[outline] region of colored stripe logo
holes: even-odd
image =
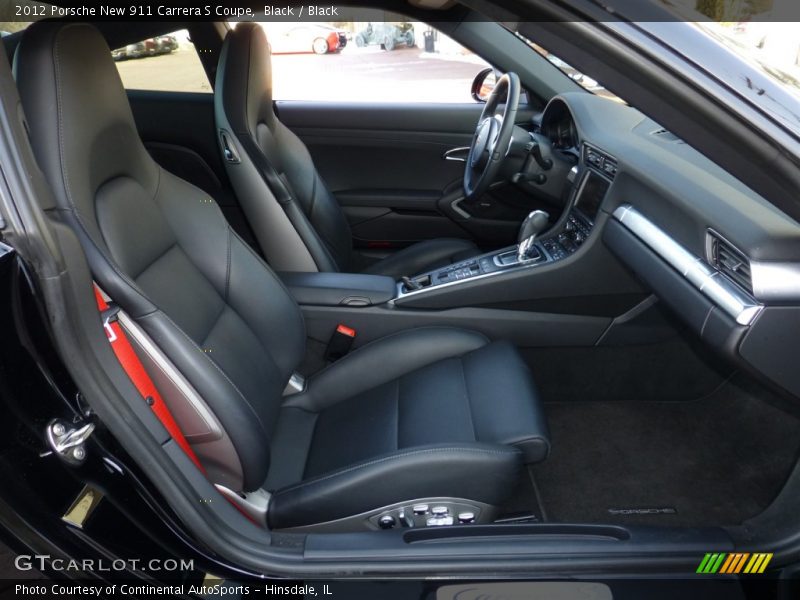
[[[759,574],[764,573],[768,565],[773,557],[773,553],[706,553],[696,571],[699,574]]]

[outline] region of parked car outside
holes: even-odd
[[[158,54],[168,54],[178,49],[179,45],[178,46],[177,38],[173,35],[163,35],[155,38],[154,39],[156,46],[156,50]]]
[[[355,38],[355,42],[358,47],[365,47],[371,45],[380,45],[382,49],[389,51],[394,50],[398,44],[403,44],[408,47],[413,47],[415,44],[415,39],[413,27],[410,23],[404,23],[400,25],[388,23],[369,23],[366,28],[357,34]]]
[[[282,23],[274,23],[266,30],[272,54],[314,53],[320,55],[337,52],[343,47],[339,31],[332,27],[313,23],[304,23],[288,27]]]

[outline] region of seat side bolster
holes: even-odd
[[[490,341],[480,333],[461,329],[445,327],[427,327],[399,332],[374,341],[355,350],[311,378],[304,392],[290,397],[285,403],[284,407],[295,407],[314,412],[318,412],[332,405],[393,380],[413,371],[447,358],[460,356],[487,345]]]
[[[316,477],[274,492],[271,499],[268,521],[271,528],[295,527],[329,521],[375,509],[394,502],[426,497],[445,496],[464,498],[496,506],[507,498],[513,490],[519,476],[523,461],[521,452],[515,448],[494,444],[471,443],[423,446],[395,452]]]

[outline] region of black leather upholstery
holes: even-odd
[[[227,34],[220,58],[215,89],[215,113],[222,138],[235,147],[240,162],[225,161],[229,176],[268,262],[278,271],[359,271],[352,256],[352,236],[344,213],[318,173],[308,150],[299,138],[279,120],[274,111],[272,93],[271,56],[265,33],[259,25],[241,23]],[[393,276],[412,275],[480,253],[473,243],[454,239],[443,239],[413,245],[371,266],[367,272]]]
[[[275,527],[294,526],[314,515],[320,520],[329,520],[399,501],[446,494],[495,504],[506,498],[522,463],[543,461],[549,450],[546,426],[531,377],[514,348],[508,343],[490,343],[482,335],[464,330],[435,327],[397,333],[360,348],[310,379],[306,392],[291,397],[284,403],[273,443],[273,453],[284,459],[270,471],[267,488],[280,488],[272,498],[269,521]],[[446,487],[441,480],[444,470],[449,474]],[[403,490],[405,496],[398,499],[396,490]]]
[[[478,252],[474,244],[465,240],[449,239],[437,239],[417,243],[413,245],[398,251],[365,269],[363,273],[387,275],[396,279],[409,274],[418,274],[461,261],[476,255]]]
[[[60,212],[80,235],[96,280],[156,341],[213,409],[225,429],[237,433],[231,438],[243,467],[244,489],[259,488],[267,474],[270,459],[266,441],[279,410],[283,388],[304,352],[304,326],[300,311],[277,278],[227,224],[215,202],[204,192],[163,170],[150,157],[139,138],[121,81],[103,37],[89,25],[45,22],[28,28],[15,56],[15,70],[36,157],[54,191]]]
[[[397,291],[397,283],[393,278],[375,275],[340,273],[322,273],[291,272],[278,274],[297,302],[301,305],[334,306],[342,305],[359,306],[376,305],[385,303],[396,297]]]
[[[36,157],[56,195],[57,214],[77,231],[97,282],[137,321],[201,394],[230,436],[241,464],[241,491],[267,486],[275,492],[269,520],[278,527],[307,524],[423,495],[463,496],[494,503],[510,493],[522,462],[542,459],[547,451],[547,431],[533,384],[520,358],[509,344],[488,342],[480,335],[460,330],[436,328],[407,331],[364,346],[312,378],[305,392],[283,399],[284,386],[303,357],[305,339],[302,313],[278,278],[233,232],[216,205],[205,193],[160,168],[147,153],[138,136],[120,79],[102,36],[91,25],[40,21],[27,30],[15,57],[15,71]]]

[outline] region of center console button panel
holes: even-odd
[[[435,287],[439,285],[456,283],[476,277],[518,268],[522,268],[562,260],[578,250],[588,238],[592,229],[592,223],[578,209],[572,209],[569,214],[564,227],[557,235],[537,240],[532,249],[531,258],[522,262],[518,262],[516,246],[507,248],[450,265],[429,273],[422,274],[400,283],[399,290],[401,295]]]
[[[572,210],[569,215],[563,231],[556,236],[544,240],[540,243],[554,260],[559,260],[567,257],[576,251],[588,238],[591,232],[591,224],[578,210]]]

